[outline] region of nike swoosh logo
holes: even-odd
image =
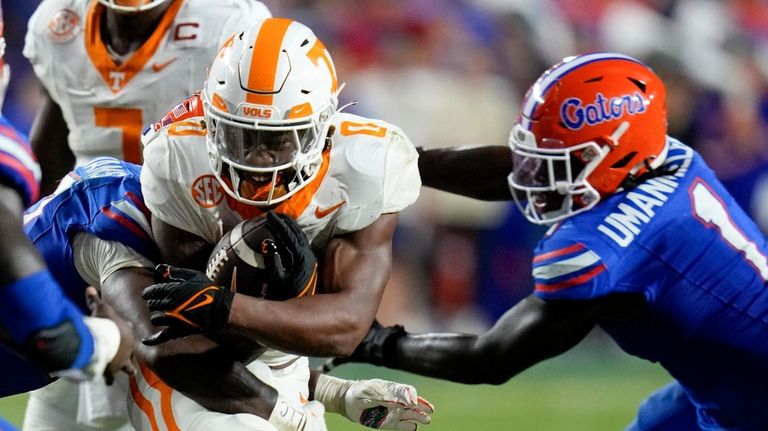
[[[315,215],[317,219],[323,218],[332,213],[338,209],[346,203],[346,199],[332,206],[325,208],[321,208],[318,206],[315,211]]]
[[[213,302],[213,298],[212,296],[208,294],[204,294],[202,300],[195,305],[184,310],[186,312],[194,310],[208,305],[212,303]]]
[[[172,59],[167,61],[163,63],[153,63],[151,67],[153,71],[153,72],[158,73],[164,69],[176,60],[176,58],[172,58]]]

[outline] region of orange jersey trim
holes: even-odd
[[[316,176],[309,184],[285,201],[274,208],[275,212],[287,215],[296,220],[309,205],[325,177],[329,168],[330,162],[330,150],[326,150],[323,154],[323,160],[319,170]],[[264,216],[267,210],[251,205],[245,204],[236,200],[227,194],[227,202],[230,208],[239,214],[245,219],[255,217]]]
[[[172,397],[173,389],[166,384],[153,372],[146,366],[146,365],[139,363],[139,369],[142,376],[149,386],[157,390],[160,394],[160,408],[163,419],[168,431],[181,431],[174,418],[172,407]],[[144,397],[139,390],[134,377],[131,377],[131,390],[132,396],[142,410],[150,420],[153,430],[157,428],[153,407],[147,398]],[[138,400],[142,400],[141,404]]]
[[[141,71],[149,60],[156,52],[166,33],[174,21],[177,14],[184,0],[174,0],[160,20],[152,34],[124,63],[117,65],[110,56],[102,38],[101,29],[102,19],[106,12],[105,7],[96,0],[92,0],[88,10],[85,26],[85,43],[88,56],[106,84],[114,93],[120,92],[135,75]]]

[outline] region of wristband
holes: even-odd
[[[345,395],[348,390],[356,381],[341,379],[325,374],[321,374],[317,380],[314,392],[314,399],[320,401],[325,407],[327,411],[337,413],[346,417],[346,410]]]

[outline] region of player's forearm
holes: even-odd
[[[367,322],[362,320],[359,315],[341,305],[336,294],[319,294],[311,297],[298,298],[283,302],[271,301],[249,297],[244,295],[236,295],[230,315],[229,324],[244,331],[265,344],[283,351],[312,356],[348,356],[360,341],[373,318],[373,313]]]
[[[511,200],[512,196],[507,181],[507,177],[513,166],[511,149],[506,146],[484,146],[480,147],[461,148],[457,147],[425,150],[420,148],[418,163],[422,184],[428,187],[481,200]]]
[[[433,333],[435,334],[408,335],[397,340],[393,361],[387,366],[418,374],[451,381],[470,384],[501,384],[510,377],[505,373],[503,377],[498,375],[492,365],[492,355],[488,355],[479,345],[477,335],[465,334]],[[504,368],[510,366],[505,363]]]
[[[207,409],[229,414],[240,413],[250,413],[268,419],[277,400],[277,391],[260,380],[254,375],[240,362],[232,360],[228,350],[201,336],[194,336],[179,340],[173,340],[151,349],[157,349],[149,366],[165,383],[184,394]]]

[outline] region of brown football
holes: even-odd
[[[217,284],[230,289],[238,293],[260,298],[267,297],[268,290],[268,279],[263,256],[261,251],[263,241],[275,239],[267,226],[266,217],[257,217],[244,220],[227,233],[226,233],[215,247],[209,257],[206,269],[206,275]]]

